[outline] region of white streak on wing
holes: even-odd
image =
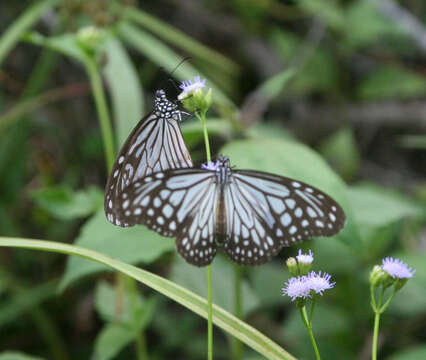
[[[262,191],[275,196],[280,197],[287,197],[290,193],[289,189],[285,186],[269,180],[252,176],[253,175],[247,175],[243,173],[234,173],[234,176],[240,180],[244,181],[257,188],[262,190]]]
[[[196,173],[188,174],[176,175],[167,180],[166,185],[166,187],[172,190],[179,189],[186,187],[190,187],[194,185],[196,183],[200,181],[206,180],[207,178],[215,176],[215,174],[209,172],[205,173],[201,173]]]
[[[323,211],[319,208],[317,204],[310,199],[306,194],[299,190],[295,190],[296,193],[304,200],[314,208],[321,217],[324,215]]]

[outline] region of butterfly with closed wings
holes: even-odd
[[[120,218],[129,225],[142,224],[166,237],[176,237],[176,246],[178,251],[188,263],[198,266],[205,266],[211,263],[216,254],[218,246],[222,247],[227,255],[234,261],[242,265],[259,265],[266,262],[279,252],[281,248],[317,236],[331,236],[337,233],[344,227],[345,215],[342,209],[331,197],[319,190],[300,181],[259,171],[231,169],[228,157],[220,156],[217,162],[199,169],[192,168],[167,170],[153,173],[131,184],[123,189],[116,211]]]
[[[164,90],[158,90],[155,95],[155,106],[152,112],[145,116],[136,126],[127,139],[122,147],[110,173],[106,186],[104,207],[108,221],[116,225],[124,227],[133,225],[125,221],[117,209],[122,199],[121,195],[124,188],[153,172],[162,171],[168,169],[192,167],[192,161],[182,136],[179,125],[182,113],[176,104],[167,99]]]

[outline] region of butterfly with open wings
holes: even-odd
[[[220,156],[217,162],[200,169],[193,168],[173,169],[152,173],[123,188],[115,210],[119,218],[129,225],[142,224],[166,237],[176,237],[176,248],[188,263],[198,266],[205,266],[211,263],[215,256],[218,247],[222,247],[227,255],[234,261],[242,265],[259,265],[266,262],[279,252],[281,248],[317,236],[331,236],[338,233],[344,227],[345,215],[342,209],[333,199],[323,192],[300,181],[259,171],[231,169],[228,157]]]

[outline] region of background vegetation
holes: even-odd
[[[338,284],[320,303],[313,325],[324,359],[369,359],[373,315],[369,303],[368,271],[385,256],[397,256],[417,269],[417,273],[392,303],[381,324],[380,353],[383,359],[426,359],[426,264],[425,260],[426,170],[426,3],[420,0],[394,1],[343,0],[339,1],[299,0],[163,1],[45,0],[41,1],[1,1],[0,10],[0,236],[43,239],[89,248],[159,274],[205,297],[205,271],[186,264],[174,251],[174,240],[162,238],[142,227],[123,230],[107,223],[103,211],[103,190],[107,174],[104,145],[108,134],[108,112],[112,119],[117,149],[139,119],[151,109],[154,91],[162,87],[173,100],[178,94],[168,75],[184,56],[192,57],[173,73],[176,82],[201,73],[213,90],[215,104],[207,119],[214,154],[225,153],[237,167],[264,170],[304,180],[332,194],[345,208],[349,221],[344,231],[334,238],[312,240],[302,247],[315,249],[315,268],[329,272]],[[105,266],[82,258],[9,248],[0,249],[0,350],[18,353],[1,353],[0,359],[144,359],[200,359],[206,354],[206,321],[153,290],[117,275]],[[269,265],[243,269],[243,319],[299,358],[314,357],[296,308],[279,294],[288,275],[283,266],[285,258],[296,253],[296,247],[283,250]],[[221,255],[213,263],[214,302],[233,313],[234,304],[233,265]],[[181,126],[195,163],[205,161],[200,124],[189,116]],[[215,359],[229,359],[236,344],[227,333],[215,328]],[[244,360],[263,358],[248,347],[244,347]],[[108,96],[103,104],[102,87]]]

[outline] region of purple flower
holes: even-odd
[[[215,162],[212,161],[208,162],[208,164],[202,164],[201,167],[202,169],[216,171],[219,165],[219,162]]]
[[[297,277],[293,277],[288,280],[285,284],[285,285],[282,289],[282,294],[291,297],[291,300],[294,301],[298,298],[305,298],[310,297],[310,287],[308,286],[306,281],[307,277],[305,276],[301,276]]]
[[[195,75],[194,80],[183,81],[179,87],[182,89],[181,95],[180,93],[177,99],[182,100],[191,95],[198,90],[204,88],[206,80],[204,79],[201,80],[200,76],[196,76]]]
[[[388,273],[392,278],[407,279],[412,277],[416,271],[400,260],[398,259],[394,259],[391,257],[387,257],[382,260],[382,269]]]
[[[314,259],[312,250],[308,250],[310,251],[306,254],[303,254],[301,249],[300,248],[298,254],[296,257],[298,262],[302,264],[310,264],[312,263]]]
[[[306,283],[310,290],[312,290],[316,293],[322,295],[324,291],[333,288],[335,284],[335,282],[330,282],[331,277],[329,274],[325,273],[322,274],[320,270],[318,274],[313,271],[311,271],[306,278]]]

